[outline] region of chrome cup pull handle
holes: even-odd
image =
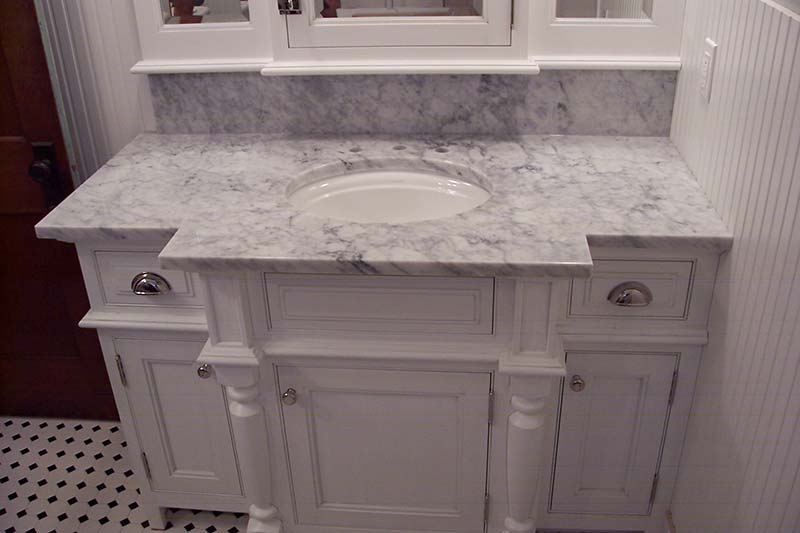
[[[653,295],[649,288],[644,284],[637,282],[625,282],[614,287],[610,292],[608,296],[608,301],[617,306],[624,307],[646,307],[653,301]]]
[[[131,289],[134,294],[139,295],[163,295],[171,292],[171,287],[168,281],[162,276],[158,274],[150,272],[142,272],[133,277],[131,284]]]

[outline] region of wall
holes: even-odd
[[[240,132],[290,133],[343,133],[516,134],[521,133],[665,136],[669,134],[677,73],[665,71],[545,71],[537,76],[363,76],[263,77],[257,74],[195,74],[150,76],[150,82],[159,131],[173,133]]]
[[[703,360],[673,508],[679,532],[800,532],[800,261],[800,47],[800,19],[788,10],[762,0],[689,0],[684,40],[684,68],[680,77],[672,138],[725,221],[735,231],[735,248],[722,262],[711,318],[711,337]],[[708,35],[720,44],[712,99],[709,105],[700,97],[698,76],[703,41]]]

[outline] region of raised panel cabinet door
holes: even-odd
[[[670,396],[674,373],[677,369],[678,358],[677,354],[607,353],[567,353],[567,375],[563,390],[558,435],[556,462],[551,504],[551,512],[627,515],[646,515],[650,514],[653,483],[658,469],[670,406]]]
[[[198,376],[195,361],[203,346],[202,342],[118,338],[113,341],[123,367],[127,383],[125,387],[140,445],[147,458],[150,472],[150,483],[153,491],[163,491],[225,495],[241,495],[241,487],[224,389],[213,379],[203,379]]]
[[[354,528],[482,532],[484,528],[483,510],[486,487],[490,375],[485,373],[416,372],[411,371],[279,367],[280,390],[294,389],[297,402],[284,402],[282,408],[292,479],[292,491],[298,524]]]

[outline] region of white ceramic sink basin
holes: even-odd
[[[460,167],[441,166],[436,168],[391,170],[382,168],[357,170],[316,180],[298,187],[290,188],[288,198],[297,209],[319,216],[361,223],[390,223],[397,224],[438,219],[448,217],[471,210],[487,201],[491,195],[487,189],[477,184],[451,174],[465,174]],[[459,170],[453,173],[447,172],[455,168]]]

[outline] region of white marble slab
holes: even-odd
[[[161,133],[213,133],[318,134],[397,134],[466,135],[559,134],[584,135],[669,136],[677,77],[676,71],[546,70],[535,76],[505,75],[440,75],[262,76],[256,73],[175,74],[149,76],[158,128]]]
[[[588,245],[650,248],[695,247],[718,251],[730,248],[732,237],[669,140],[661,138],[523,136],[504,138],[384,138],[371,136],[314,138],[291,138],[261,135],[147,135],[137,138],[36,226],[39,237],[73,241],[112,239],[144,240],[171,239],[161,254],[162,266],[190,270],[258,270],[270,272],[504,276],[587,276],[592,266]],[[325,164],[340,161],[342,165],[386,158],[451,162],[466,165],[485,177],[492,188],[492,199],[475,210],[446,219],[400,225],[351,223],[321,218],[295,210],[286,198],[286,188],[294,177]]]

